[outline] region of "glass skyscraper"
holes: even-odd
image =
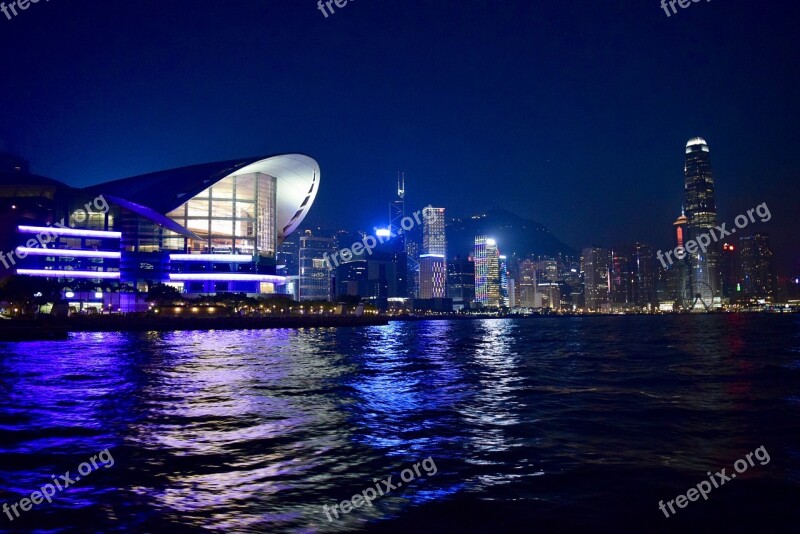
[[[334,241],[330,238],[312,236],[311,231],[307,230],[304,236],[300,238],[299,255],[299,301],[319,300],[326,301],[332,300],[331,289],[331,270],[325,257],[334,253]]]
[[[423,209],[424,224],[423,229],[423,252],[420,256],[419,265],[420,289],[419,295],[421,299],[440,298],[446,297],[446,283],[447,277],[446,256],[445,209],[429,206]]]
[[[501,304],[507,307],[511,305],[509,294],[508,260],[506,255],[500,255],[499,260],[500,293],[501,300]]]
[[[475,299],[475,267],[473,259],[462,259],[459,255],[447,262],[448,276],[448,280],[447,291],[448,297],[453,299],[454,308],[459,309],[465,306],[469,306]]]
[[[685,154],[685,211],[687,219],[687,240],[695,240],[699,235],[708,233],[717,226],[717,218],[715,198],[715,189],[709,148],[704,138],[694,137],[687,142]],[[716,243],[712,243],[705,252],[698,250],[689,256],[692,296],[697,299],[695,308],[718,307],[721,303],[719,263],[719,252]]]
[[[773,255],[767,234],[757,234],[740,239],[740,251],[742,266],[742,290],[744,297],[752,299],[763,300],[769,303],[774,302],[775,292],[775,279],[773,261]]]
[[[495,240],[482,236],[478,236],[475,240],[474,263],[475,261],[475,284],[476,302],[484,306],[491,307],[497,307],[501,305],[500,286],[499,253]]]
[[[585,309],[595,311],[601,311],[605,305],[609,303],[610,283],[610,255],[608,250],[603,248],[588,247],[583,250],[581,268],[583,274],[585,301]]]
[[[423,216],[424,220],[423,231],[423,254],[436,254],[446,256],[445,214],[445,209],[429,206],[423,209]]]

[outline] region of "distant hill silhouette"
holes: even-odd
[[[447,226],[448,255],[452,257],[456,255],[466,256],[474,251],[474,240],[477,235],[485,235],[496,240],[501,254],[509,256],[515,253],[521,257],[531,255],[542,256],[575,255],[576,251],[552,235],[547,227],[540,223],[522,217],[502,209],[495,209],[469,218],[451,220]]]

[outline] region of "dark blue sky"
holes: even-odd
[[[673,247],[671,227],[682,202],[683,149],[690,136],[704,136],[711,147],[721,220],[730,221],[739,213],[767,201],[774,219],[752,227],[772,234],[782,265],[798,265],[799,89],[799,44],[792,2],[720,1],[694,3],[667,19],[657,0],[595,2],[353,0],[326,20],[311,0],[174,0],[148,1],[53,0],[34,4],[10,21],[0,14],[0,144],[30,160],[34,171],[79,186],[183,165],[296,150],[314,156],[322,166],[322,187],[308,222],[335,227],[370,227],[386,220],[397,169],[406,171],[409,206],[414,209],[428,203],[446,207],[449,215],[467,215],[497,206],[543,222],[571,246],[610,245],[638,240]]]

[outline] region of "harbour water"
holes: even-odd
[[[0,503],[15,504],[68,470],[74,478],[79,465],[107,448],[114,466],[98,468],[30,510],[0,514],[0,531],[80,532],[532,532],[611,531],[615,532],[728,531],[795,531],[800,515],[800,315],[651,316],[408,322],[372,327],[154,333],[75,333],[66,341],[0,343]],[[658,507],[720,471],[761,446],[770,454],[768,464],[755,463],[735,478],[667,518]],[[344,514],[340,504],[391,477],[396,489]],[[422,469],[400,487],[401,473],[428,458],[435,471]],[[322,509],[339,504],[338,519]]]

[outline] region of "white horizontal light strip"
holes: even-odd
[[[121,259],[121,252],[82,250],[58,249],[34,248],[26,247],[18,247],[16,250],[26,255],[43,256],[75,257],[90,258],[98,258]]]
[[[242,254],[170,254],[170,260],[175,261],[211,262],[249,262],[253,260],[253,256]]]
[[[22,275],[56,278],[76,278],[99,279],[120,279],[120,272],[81,271],[55,270],[17,269],[17,274]]]
[[[105,231],[65,228],[50,226],[46,227],[30,226],[20,225],[18,229],[20,233],[34,234],[47,233],[58,235],[74,236],[79,237],[85,237],[108,238],[120,239],[122,235],[121,232]]]
[[[286,278],[282,276],[257,274],[235,273],[170,273],[170,281],[241,281],[264,282],[270,282],[279,285],[285,284]]]

